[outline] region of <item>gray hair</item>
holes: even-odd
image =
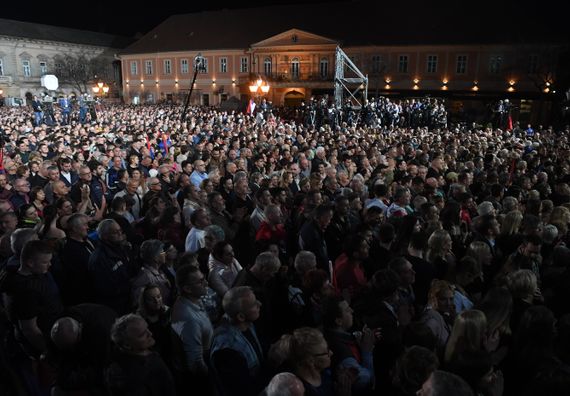
[[[162,241],[155,239],[150,239],[143,242],[140,247],[140,257],[145,261],[149,261],[161,254],[164,249],[164,245]]]
[[[485,215],[492,214],[494,207],[492,203],[488,201],[485,201],[478,205],[477,210],[478,215],[482,215],[481,216]]]
[[[29,241],[33,239],[38,239],[38,235],[35,229],[27,228],[21,228],[15,230],[10,236],[10,243],[11,251],[17,256],[19,256],[25,245]]]
[[[556,226],[552,224],[549,224],[544,226],[542,234],[542,241],[548,244],[552,244],[555,241],[558,236],[558,230]]]
[[[308,271],[312,269],[316,268],[316,257],[314,253],[306,250],[302,250],[298,252],[295,258],[294,267],[297,273],[303,274]]]
[[[281,265],[279,258],[272,253],[268,252],[261,252],[256,258],[253,267],[255,267],[259,270],[278,270]]]
[[[266,396],[295,396],[304,394],[304,385],[297,376],[291,373],[287,372],[283,372],[274,376],[269,383],[266,389]]]
[[[80,213],[75,213],[68,218],[67,225],[68,229],[74,231],[80,225],[80,221],[84,219],[88,219],[88,216],[84,214]]]
[[[232,319],[236,318],[236,316],[244,311],[243,300],[249,293],[253,293],[253,289],[248,286],[241,286],[232,288],[224,295],[222,303],[224,311],[228,316]]]
[[[114,323],[111,329],[111,334],[110,332],[111,339],[117,346],[121,348],[125,348],[128,340],[128,330],[130,325],[135,322],[141,320],[145,321],[140,315],[131,313],[126,315],[119,317]]]
[[[112,225],[118,225],[118,224],[115,220],[111,219],[103,219],[99,224],[97,228],[97,232],[99,236],[99,238],[104,239],[108,234],[109,230]]]
[[[225,239],[225,234],[224,230],[220,226],[213,224],[204,228],[205,234],[206,235],[211,236],[217,241],[215,242],[224,241]]]

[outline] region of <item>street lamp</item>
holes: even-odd
[[[249,89],[252,94],[266,94],[269,92],[270,88],[269,84],[265,81],[259,76],[257,80],[250,85],[249,84]]]
[[[106,84],[102,82],[98,82],[95,86],[91,87],[95,95],[100,94],[104,96],[108,93],[109,89],[109,86]]]

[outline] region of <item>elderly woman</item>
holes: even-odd
[[[144,287],[149,284],[156,284],[160,289],[161,295],[166,304],[170,305],[172,297],[172,286],[165,275],[160,269],[165,262],[166,258],[166,253],[162,242],[155,239],[150,239],[142,242],[140,249],[140,254],[143,264],[139,272],[134,278],[132,282],[132,301],[139,301],[140,295]]]

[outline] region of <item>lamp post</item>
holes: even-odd
[[[256,96],[268,94],[270,87],[266,80],[265,82],[260,75],[257,80],[253,82],[249,85],[249,89],[252,94]]]
[[[103,82],[99,82],[94,86],[93,85],[92,90],[95,95],[97,95],[106,96],[109,90],[109,86]]]
[[[265,95],[269,92],[270,88],[269,84],[260,77],[262,76],[258,76],[257,80],[252,82],[249,86],[249,90],[252,95],[252,98],[250,102],[250,107],[249,105],[247,110],[248,114],[253,112],[254,107],[255,109],[255,99]],[[268,105],[263,100],[259,105],[259,109],[264,116],[268,110]]]

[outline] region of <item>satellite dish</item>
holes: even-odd
[[[58,78],[54,75],[45,75],[41,77],[41,85],[51,91],[53,91],[57,90],[59,86],[58,83]]]

